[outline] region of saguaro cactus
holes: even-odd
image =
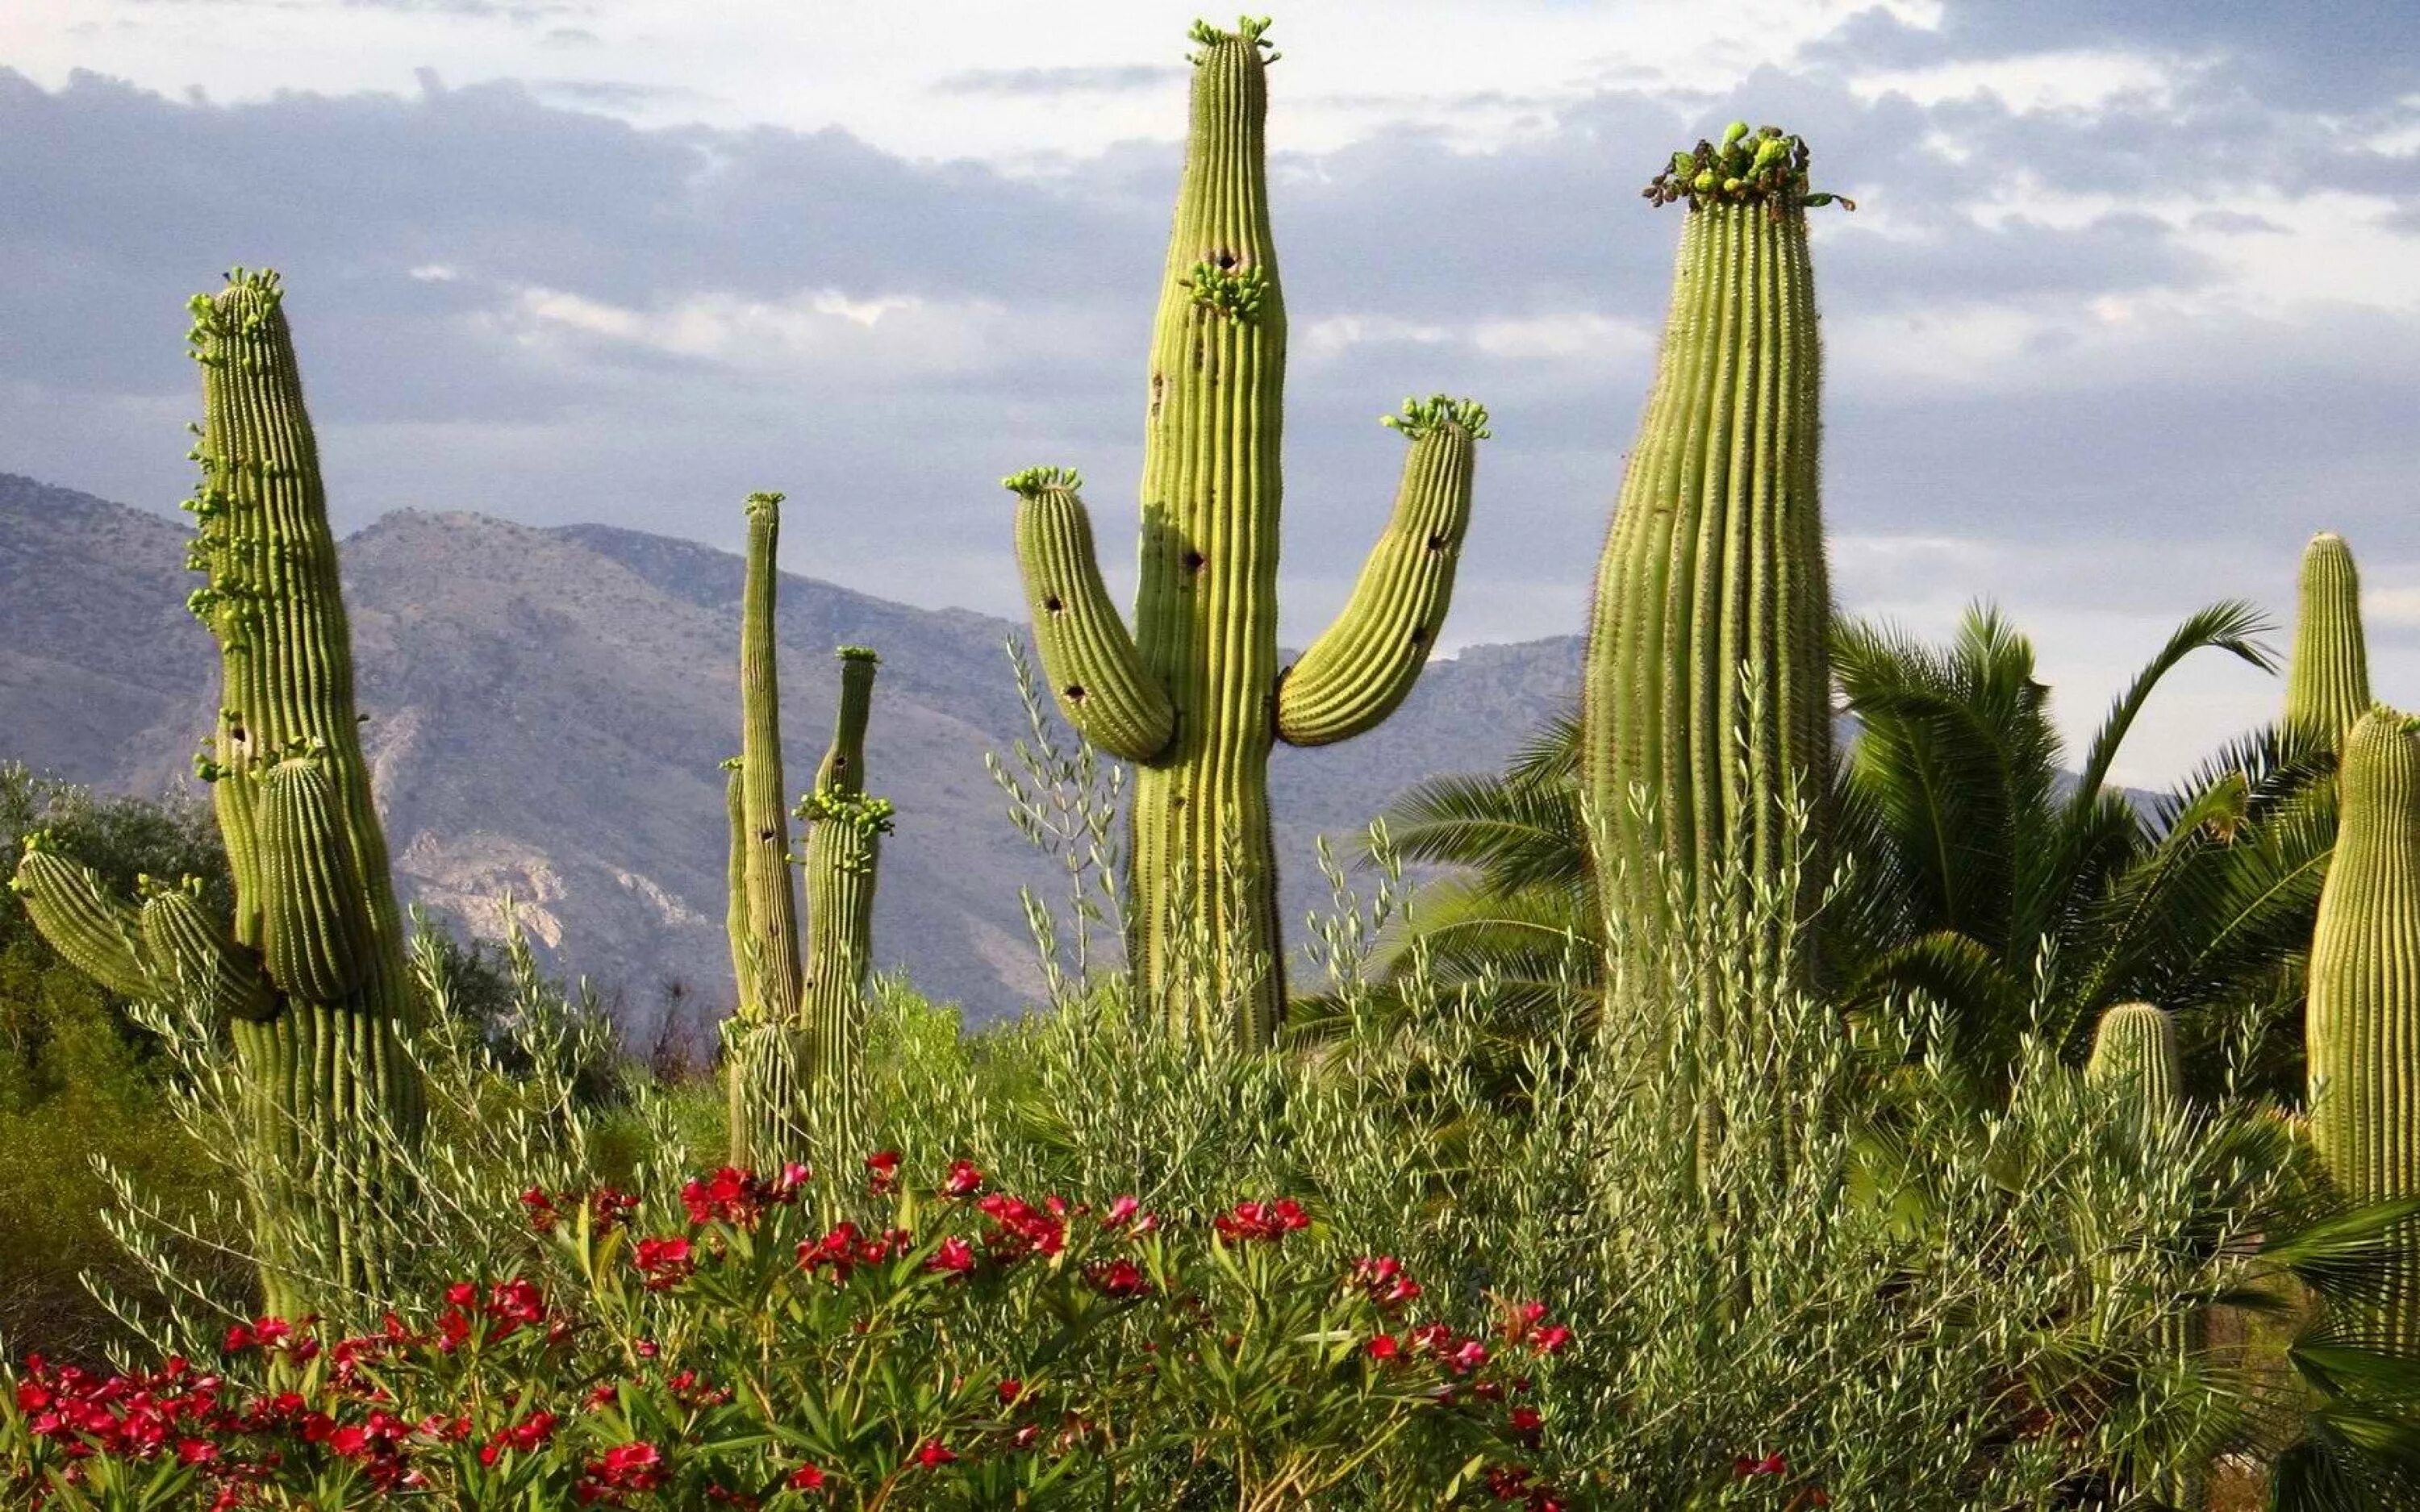
[[[1687,206],[1662,356],[1600,565],[1584,676],[1583,775],[1592,810],[1595,862],[1643,965],[1658,960],[1673,928],[1702,933],[1720,906],[1745,918],[1745,893],[1761,887],[1801,903],[1823,860],[1821,809],[1810,834],[1792,832],[1792,805],[1819,806],[1827,784],[1832,737],[1826,640],[1830,605],[1818,486],[1820,353],[1805,210],[1836,198],[1808,191],[1806,144],[1771,127],[1752,134],[1744,124],[1675,158],[1645,193],[1653,203]],[[1681,920],[1668,916],[1668,871],[1685,886]],[[1761,942],[1761,964],[1777,958],[1779,940]]]
[[[2344,739],[2339,770],[2339,827],[2335,855],[2321,893],[2309,963],[2305,1032],[2311,1130],[2321,1157],[2347,1196],[2361,1203],[2420,1196],[2420,719],[2381,706],[2360,717]],[[2420,1345],[2420,1256],[2407,1256],[2382,1319],[2388,1332],[2407,1345]]]
[[[728,764],[727,799],[731,836],[728,916],[739,1004],[726,1039],[729,1129],[734,1164],[766,1166],[805,1155],[817,1134],[812,1115],[821,1108],[829,1138],[848,1147],[857,1122],[855,1106],[879,835],[891,829],[891,804],[863,795],[864,742],[877,656],[863,647],[841,647],[841,698],[835,733],[812,791],[795,811],[810,826],[806,854],[807,928],[802,941],[783,787],[774,622],[780,495],[760,492],[748,499],[749,540],[742,609],[742,754]]]
[[[1388,418],[1411,442],[1391,522],[1371,555],[1344,611],[1291,669],[1278,667],[1276,637],[1285,314],[1265,196],[1266,23],[1247,18],[1231,33],[1196,23],[1189,133],[1152,344],[1147,396],[1140,579],[1131,634],[1106,593],[1075,473],[1035,468],[1004,480],[1017,496],[1016,548],[1044,668],[1068,720],[1102,751],[1136,764],[1128,918],[1130,957],[1143,997],[1183,1032],[1222,1032],[1253,1046],[1272,1040],[1285,994],[1265,766],[1275,740],[1309,747],[1344,739],[1378,725],[1411,689],[1441,628],[1468,516],[1476,441],[1488,435],[1482,408],[1439,395]],[[1213,1024],[1219,1006],[1232,1005],[1233,1022]]]
[[[809,924],[800,1014],[809,1037],[809,1052],[836,1119],[830,1136],[844,1152],[854,1152],[864,1020],[864,988],[871,970],[873,913],[880,837],[892,828],[891,801],[864,795],[864,737],[878,657],[867,647],[840,647],[843,681],[833,740],[819,768],[816,784],[794,812],[809,827],[804,864]]]
[[[2097,1082],[2135,1085],[2144,1107],[2164,1109],[2173,1107],[2184,1098],[2182,1068],[2173,1016],[2152,1004],[2136,1002],[2112,1006],[2098,1021],[2086,1075]]]
[[[2329,531],[2313,535],[2302,559],[2295,633],[2286,697],[2286,721],[2334,746],[2340,743],[2350,727],[2371,706],[2366,646],[2359,602],[2359,581],[2355,561],[2343,538]]]
[[[395,1035],[415,1011],[385,848],[359,742],[349,632],[315,445],[276,274],[237,270],[216,296],[195,296],[191,341],[204,376],[206,419],[195,453],[203,479],[188,507],[199,521],[189,564],[209,576],[189,604],[219,642],[223,690],[212,748],[197,762],[212,794],[234,879],[235,918],[211,920],[187,887],[150,886],[140,909],[108,896],[94,873],[31,841],[15,880],[38,927],[70,959],[115,990],[136,995],[196,995],[225,1015],[270,1178],[258,1217],[269,1304],[289,1311],[336,1288],[373,1288],[381,1270],[375,1216],[393,1175],[382,1140],[418,1131],[420,1089]]]

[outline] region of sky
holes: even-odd
[[[1668,152],[1741,117],[1806,134],[1818,183],[1858,201],[1813,228],[1826,362],[1823,502],[1840,607],[1942,636],[1972,601],[1995,601],[2030,633],[2074,740],[2184,613],[2220,596],[2255,598],[2288,630],[2296,553],[2314,530],[2339,530],[2360,556],[2378,695],[2420,705],[2420,35],[2397,5],[2071,0],[1319,2],[1277,14],[1270,129],[1273,208],[1292,322],[1282,636],[1302,644],[1340,605],[1390,501],[1403,442],[1373,422],[1410,393],[1467,393],[1492,409],[1470,543],[1442,648],[1575,632],[1653,362],[1681,213],[1637,195]],[[1130,585],[1146,340],[1180,149],[1189,6],[1114,0],[1016,7],[972,0],[7,0],[0,23],[0,468],[163,511],[183,495],[196,388],[183,352],[183,298],[236,263],[283,270],[340,527],[403,507],[472,510],[543,525],[593,519],[737,547],[748,490],[787,491],[786,567],[910,603],[1017,612],[1003,473],[1042,462],[1082,469],[1113,586]],[[2129,744],[2119,779],[2157,784],[2276,707],[2275,680],[2211,656],[2172,678]]]

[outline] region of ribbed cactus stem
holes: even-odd
[[[2140,1002],[2116,1005],[2106,1011],[2097,1025],[2086,1075],[2097,1083],[2133,1088],[2144,1108],[2164,1110],[2180,1105],[2184,1098],[2182,1067],[2173,1015],[2153,1005]]]
[[[2305,1036],[2311,1131],[2322,1159],[2346,1196],[2362,1204],[2420,1196],[2420,720],[2381,706],[2362,715],[2346,734],[2340,758],[2338,838],[2319,902],[2309,962]],[[2407,1346],[2420,1346],[2420,1256],[2407,1254],[2381,1319],[2385,1332]]]
[[[258,1228],[268,1304],[280,1312],[377,1292],[384,1267],[378,1213],[399,1199],[392,1140],[415,1137],[422,1119],[420,1088],[396,1034],[416,1012],[384,842],[359,740],[349,632],[318,459],[278,279],[238,270],[219,293],[193,299],[192,353],[203,369],[205,403],[191,564],[209,579],[188,601],[220,645],[222,686],[212,749],[198,764],[212,795],[236,887],[232,926],[213,926],[189,894],[157,893],[137,915],[125,903],[93,915],[88,872],[61,872],[35,852],[18,872],[38,926],[73,959],[97,917],[132,943],[152,995],[190,992],[228,1016],[263,1173]],[[120,960],[95,973],[132,991]]]
[[[840,1090],[855,1086],[863,1029],[862,993],[871,969],[873,916],[880,836],[892,829],[892,804],[864,795],[864,740],[878,658],[864,647],[841,650],[842,687],[833,739],[820,768],[817,787],[803,799],[795,814],[809,826],[804,872],[809,903],[808,944],[800,1015],[810,1036],[810,1061],[818,1079]]]
[[[1187,148],[1154,331],[1147,390],[1140,579],[1130,633],[1107,597],[1075,474],[1038,468],[1005,480],[1019,498],[1016,547],[1043,665],[1067,719],[1103,751],[1139,764],[1133,798],[1128,950],[1141,995],[1176,1032],[1223,1035],[1251,1047],[1270,1043],[1281,1020],[1285,986],[1267,788],[1267,758],[1277,739],[1321,745],[1375,726],[1409,690],[1441,626],[1469,505],[1471,444],[1484,433],[1484,412],[1464,401],[1436,400],[1406,409],[1413,450],[1394,518],[1342,617],[1281,679],[1276,639],[1286,317],[1267,205],[1264,134],[1268,53],[1264,23],[1247,19],[1232,33],[1198,23]]]
[[[1702,142],[1648,187],[1651,200],[1687,204],[1661,359],[1600,564],[1584,675],[1583,766],[1597,866],[1622,918],[1637,973],[1652,979],[1675,927],[1703,937],[1732,937],[1757,894],[1805,906],[1823,867],[1822,801],[1827,787],[1832,737],[1826,639],[1830,604],[1819,492],[1819,345],[1805,209],[1833,197],[1807,192],[1805,145],[1771,127],[1757,134],[1735,126],[1721,147]],[[1770,967],[1783,942],[1761,930],[1753,966]],[[1668,917],[1668,876],[1680,884],[1682,919]],[[1812,832],[1792,830],[1797,809],[1808,810]]]
[[[792,878],[792,859],[783,787],[775,617],[779,573],[777,556],[782,494],[755,493],[747,500],[747,548],[742,606],[740,687],[742,712],[741,797],[746,844],[744,866],[756,1011],[787,1017],[799,1002],[801,980],[799,922]]]
[[[2349,548],[2341,536],[2325,531],[2314,536],[2305,548],[2300,570],[2297,619],[2287,687],[2285,720],[2333,746],[2339,744],[2351,726],[2371,705],[2366,642],[2360,609],[2358,571]]]

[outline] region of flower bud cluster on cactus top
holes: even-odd
[[[1813,208],[1837,203],[1853,211],[1855,203],[1835,193],[1809,192],[1807,175],[1811,153],[1804,140],[1769,125],[1752,132],[1746,122],[1733,122],[1727,130],[1720,146],[1701,139],[1693,149],[1675,152],[1668,165],[1642,190],[1642,195],[1657,206],[1684,201],[1692,206],[1762,204],[1777,214],[1792,207]]]
[[[925,1184],[906,1183],[887,1151],[864,1166],[892,1205],[880,1224],[815,1224],[799,1199],[812,1179],[795,1165],[771,1177],[729,1166],[687,1182],[668,1230],[629,1194],[527,1192],[531,1273],[461,1281],[360,1335],[326,1336],[313,1319],[261,1316],[227,1327],[220,1360],[105,1376],[33,1358],[0,1383],[0,1491],[18,1504],[85,1504],[144,1485],[154,1505],[250,1506],[344,1490],[348,1505],[393,1497],[464,1505],[883,1505],[1132,1504],[1137,1471],[1206,1458],[1250,1488],[1256,1459],[1229,1394],[1296,1393],[1306,1486],[1322,1492],[1358,1475],[1436,1488],[1483,1473],[1505,1500],[1543,1512],[1563,1505],[1539,1458],[1553,1446],[1535,1384],[1572,1341],[1536,1303],[1504,1302],[1477,1332],[1417,1315],[1423,1291],[1391,1257],[1326,1261],[1306,1210],[1291,1199],[1240,1201],[1210,1226],[1163,1224],[1127,1196],[1102,1202],[1016,1196],[964,1161]],[[1224,1242],[1249,1246],[1246,1264],[1211,1257]]]

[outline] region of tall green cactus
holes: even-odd
[[[385,847],[359,741],[349,632],[316,449],[277,275],[238,270],[216,296],[195,296],[191,344],[203,371],[206,419],[194,455],[203,477],[190,508],[200,525],[189,563],[209,578],[189,602],[219,644],[222,687],[212,749],[200,759],[234,874],[235,918],[213,921],[188,887],[149,886],[140,909],[108,896],[95,874],[31,840],[14,880],[39,929],[71,961],[115,990],[136,995],[197,997],[225,1016],[269,1180],[257,1216],[269,1305],[292,1312],[339,1289],[374,1289],[383,1270],[375,1214],[395,1196],[384,1140],[415,1135],[422,1118],[420,1088],[396,1037],[416,1013]]]
[[[872,912],[880,835],[891,828],[892,805],[863,795],[864,740],[878,657],[863,647],[843,647],[840,707],[833,740],[796,816],[808,824],[805,934],[790,873],[793,858],[783,808],[775,616],[780,494],[758,493],[748,500],[749,541],[743,591],[741,649],[742,755],[726,764],[730,848],[728,924],[739,1005],[726,1036],[729,1131],[734,1164],[765,1167],[805,1156],[820,1132],[843,1147],[830,1152],[835,1160],[852,1156],[865,981],[870,969]]]
[[[2097,1026],[2086,1074],[2094,1081],[2112,1085],[2130,1084],[2136,1087],[2145,1108],[2169,1109],[2180,1103],[2184,1096],[2181,1060],[2172,1014],[2153,1005],[2138,1002],[2116,1005],[2104,1011]]]
[[[809,1039],[809,1053],[828,1111],[829,1137],[843,1159],[859,1151],[863,1111],[860,1106],[866,983],[871,971],[873,915],[880,837],[892,828],[892,804],[864,794],[864,738],[878,658],[869,648],[841,647],[842,681],[834,737],[818,771],[815,787],[794,811],[809,827],[804,864],[809,922],[801,1014]]]
[[[2335,747],[2371,704],[2356,563],[2344,539],[2332,532],[2321,532],[2309,541],[2301,563],[2298,609],[2286,699],[2286,721]]]
[[[1136,764],[1128,912],[1130,959],[1143,997],[1180,1032],[1226,1033],[1247,1046],[1269,1043],[1282,1017],[1284,984],[1266,767],[1275,740],[1310,747],[1345,739],[1378,725],[1410,691],[1440,630],[1468,517],[1476,442],[1488,435],[1483,409],[1439,395],[1388,418],[1411,442],[1391,521],[1339,618],[1290,669],[1278,666],[1276,602],[1286,320],[1265,196],[1266,22],[1246,18],[1232,34],[1196,23],[1188,140],[1155,327],[1148,380],[1140,579],[1131,633],[1107,594],[1075,473],[1037,468],[1004,480],[1017,497],[1016,548],[1044,668],[1067,719],[1100,750]]]
[[[2345,735],[2339,768],[2339,826],[2335,854],[2322,889],[2309,962],[2305,1033],[2311,1131],[2321,1158],[2347,1195],[2360,1203],[2420,1196],[2420,719],[2380,706],[2362,716]],[[2388,1332],[2407,1345],[2420,1345],[2420,1254],[2406,1257],[2382,1319]]]
[[[1819,343],[1805,210],[1836,198],[1807,190],[1806,144],[1769,126],[1756,134],[1737,123],[1723,139],[1681,154],[1645,191],[1652,202],[1687,205],[1660,366],[1601,560],[1584,675],[1582,756],[1596,863],[1640,967],[1652,967],[1675,928],[1704,936],[1721,908],[1732,928],[1748,916],[1748,891],[1801,903],[1823,869],[1822,810],[1833,744],[1826,638],[1830,605],[1819,493]],[[1812,834],[1792,831],[1792,805],[1815,809]],[[1770,967],[1782,945],[1766,930],[1756,964]],[[1679,920],[1669,917],[1668,874],[1682,886]]]

